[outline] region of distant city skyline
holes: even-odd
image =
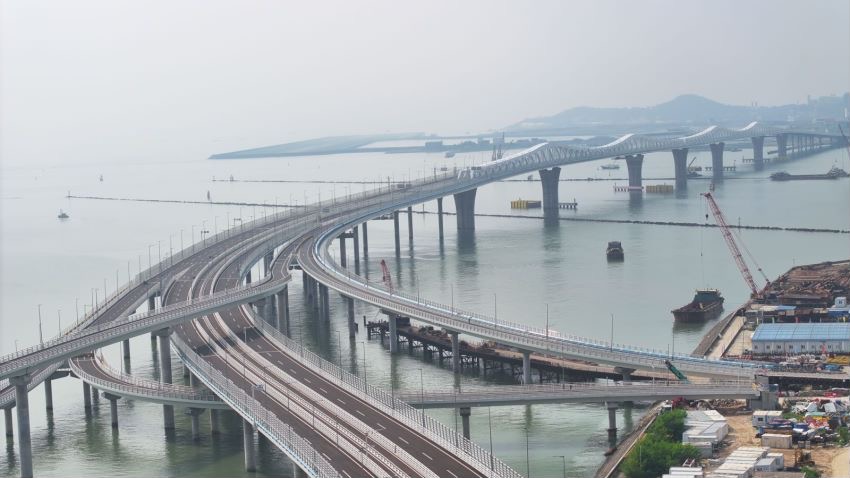
[[[255,2],[163,2],[121,3],[4,2],[0,7],[0,155],[4,164],[36,162],[62,154],[67,161],[101,158],[145,160],[154,157],[205,157],[212,152],[331,135],[416,131],[450,134],[497,129],[524,119],[551,115],[572,107],[640,107],[658,104],[682,94],[698,94],[729,105],[805,103],[806,98],[844,93],[850,81],[850,3],[840,0],[809,2],[782,0],[673,2],[668,0],[538,2],[534,3],[447,2],[416,9],[392,2],[300,4]]]

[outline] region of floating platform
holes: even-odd
[[[542,207],[542,202],[539,200],[531,200],[517,199],[510,202],[511,209],[538,209]]]
[[[673,193],[675,189],[673,185],[665,184],[659,185],[649,185],[644,188],[647,193]]]
[[[614,192],[641,192],[643,191],[643,187],[639,186],[621,186],[615,185],[613,188]]]

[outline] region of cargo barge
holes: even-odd
[[[776,181],[803,180],[820,180],[835,179],[843,177],[848,177],[848,173],[842,169],[834,167],[824,174],[806,174],[798,175],[790,174],[784,171],[778,172],[771,175],[769,179]]]
[[[691,303],[676,309],[672,311],[675,320],[685,322],[692,322],[701,321],[713,318],[722,313],[724,299],[721,295],[718,289],[697,289],[696,293]]]

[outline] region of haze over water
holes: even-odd
[[[215,182],[211,178],[313,180],[363,180],[431,174],[434,168],[487,160],[487,153],[446,159],[437,154],[350,154],[318,157],[220,161],[174,156],[121,164],[96,159],[83,163],[2,169],[2,272],[0,286],[0,354],[38,342],[37,305],[41,303],[45,338],[57,332],[60,318],[66,326],[89,299],[93,288],[112,290],[127,277],[152,258],[179,248],[181,231],[188,246],[193,223],[197,240],[202,220],[208,229],[223,228],[228,219],[261,215],[264,208],[65,199],[65,194],[204,201],[208,190],[212,200],[279,203],[311,201],[363,190],[363,185]],[[608,340],[614,315],[614,342],[689,352],[710,324],[674,327],[670,310],[689,301],[696,287],[707,285],[722,289],[727,311],[746,300],[748,292],[717,229],[562,221],[559,228],[545,228],[541,219],[477,217],[474,241],[458,243],[453,216],[446,216],[446,241],[440,249],[434,215],[414,216],[414,249],[407,246],[406,218],[402,216],[402,257],[395,261],[391,221],[369,222],[369,271],[376,275],[381,258],[387,260],[398,288],[459,307],[538,327],[545,325],[548,303],[550,327],[563,333]],[[34,466],[40,476],[97,475],[130,476],[170,475],[231,476],[244,474],[238,421],[230,417],[220,438],[210,438],[205,414],[202,444],[192,443],[188,418],[179,413],[176,438],[166,441],[162,430],[160,405],[128,400],[119,401],[120,433],[113,437],[105,400],[88,421],[84,419],[81,386],[75,379],[56,380],[52,425],[46,420],[41,386],[32,392]],[[740,171],[716,188],[715,196],[731,224],[849,229],[850,180],[776,183],[765,179],[772,171],[824,172],[834,164],[847,168],[847,153],[839,149],[753,173],[739,158],[752,156],[752,151],[726,152],[726,164],[736,161]],[[561,476],[560,454],[568,457],[569,476],[592,476],[606,446],[606,409],[595,404],[492,408],[493,448],[497,456],[524,473],[527,428],[533,476]],[[293,336],[356,373],[366,372],[369,382],[406,391],[446,389],[455,383],[450,369],[424,362],[419,353],[392,356],[377,340],[366,341],[363,327],[352,344],[346,338],[344,302],[333,293],[331,328],[319,327],[311,313],[305,312],[297,274],[290,292]],[[700,196],[709,181],[692,180],[685,196],[644,194],[641,201],[612,191],[613,181],[561,182],[561,201],[577,199],[579,210],[561,212],[561,217],[706,222],[706,207]],[[850,237],[842,234],[742,230],[740,235],[771,279],[795,264],[848,258]],[[476,206],[478,213],[524,214],[508,209],[511,198],[540,199],[540,182],[499,182],[479,189]],[[132,340],[132,373],[154,377],[148,336]],[[288,476],[292,471],[281,452],[262,444],[260,474]],[[625,177],[627,170],[601,171],[597,162],[564,167],[560,178]],[[672,156],[668,152],[646,155],[643,177],[672,177]],[[472,439],[489,448],[487,409],[472,409]],[[604,249],[609,240],[622,240],[627,260],[618,264],[606,263]],[[480,378],[474,370],[465,372],[461,385],[511,383],[509,376]],[[0,457],[0,471],[16,474],[13,447],[3,439],[7,452]],[[450,409],[426,412],[453,427],[456,419]],[[377,310],[357,304],[357,320],[377,318]],[[621,410],[618,423],[636,423],[644,409],[638,406],[627,419]],[[115,368],[121,364],[118,346],[103,351]],[[72,216],[66,222],[55,219],[60,207]],[[708,154],[700,152],[696,164],[710,164]],[[446,211],[453,211],[452,200],[445,200]],[[646,180],[645,184],[673,182]]]

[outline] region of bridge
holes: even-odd
[[[630,185],[639,183],[643,153],[672,149],[678,172],[689,148],[709,145],[722,161],[723,142],[752,137],[754,146],[766,136],[776,136],[782,153],[790,137],[794,148],[801,144],[835,147],[837,137],[821,132],[780,130],[753,123],[738,131],[713,127],[694,135],[666,140],[629,134],[605,146],[584,149],[548,142],[487,164],[425,178],[311,205],[301,210],[255,220],[195,244],[144,271],[57,338],[0,358],[0,393],[9,431],[13,404],[18,416],[18,444],[22,476],[32,476],[27,392],[39,382],[51,380],[60,365],[70,359],[71,369],[89,385],[102,387],[112,403],[125,395],[162,402],[165,429],[174,428],[174,405],[190,404],[194,430],[197,415],[225,404],[243,417],[246,469],[255,469],[254,437],[258,430],[289,456],[301,472],[311,476],[462,476],[520,476],[480,447],[388,393],[338,369],[287,338],[289,266],[300,266],[308,299],[325,319],[329,313],[329,289],[334,289],[347,298],[350,334],[354,335],[354,300],[378,306],[390,314],[391,352],[397,352],[396,319],[405,317],[447,329],[456,352],[460,333],[495,341],[523,353],[523,382],[530,385],[530,357],[532,353],[619,366],[627,383],[634,368],[663,370],[667,359],[689,374],[724,380],[750,381],[759,370],[758,363],[721,361],[592,340],[487,317],[393,290],[359,276],[360,229],[364,256],[368,255],[367,220],[393,213],[397,252],[399,248],[398,210],[435,199],[441,213],[444,196],[455,196],[458,230],[474,230],[474,203],[476,188],[506,178],[540,170],[546,215],[557,213],[557,179],[562,165],[624,155],[630,170]],[[171,383],[171,342],[194,379],[219,398],[176,387],[156,394],[143,384],[106,370],[106,365],[86,355],[105,345],[122,342],[127,356],[129,337],[149,333],[158,338],[162,382]],[[327,247],[339,237],[342,254],[338,264],[329,256]],[[347,263],[345,241],[353,238],[353,272]],[[252,266],[261,261],[266,271],[258,281],[251,277]],[[257,319],[253,306],[258,306],[275,327]],[[622,400],[639,396],[610,392],[609,399]],[[131,315],[146,300],[150,311]],[[163,299],[161,308],[150,307],[157,294]],[[459,373],[458,353],[454,352],[453,369]],[[444,227],[439,214],[440,238]]]

